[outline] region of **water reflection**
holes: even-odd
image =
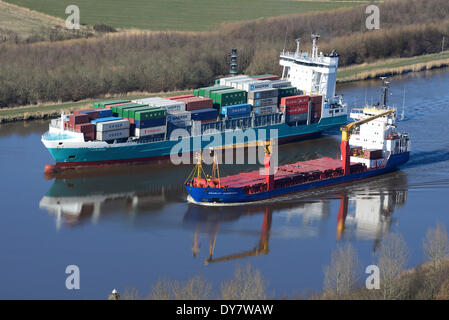
[[[204,259],[206,264],[268,254],[270,237],[289,238],[319,237],[331,231],[336,233],[336,240],[374,240],[373,247],[375,251],[380,240],[389,230],[391,225],[395,220],[393,216],[397,208],[407,201],[407,176],[405,172],[398,171],[386,176],[349,185],[344,185],[290,196],[270,202],[240,207],[204,207],[185,203],[186,194],[181,183],[170,184],[169,180],[155,180],[156,173],[139,174],[120,176],[100,176],[85,178],[56,179],[47,194],[40,200],[39,207],[56,216],[56,227],[58,231],[63,226],[74,227],[83,223],[100,223],[103,216],[114,216],[119,222],[133,216],[133,227],[143,229],[149,226],[156,229],[166,227],[188,230],[192,235],[192,249],[193,257],[199,257],[200,243],[201,237],[205,237],[208,249]],[[215,246],[221,235],[236,234],[240,236],[249,236],[256,239],[239,241],[238,247],[226,248],[226,252],[217,252]],[[175,211],[169,206],[178,206]]]

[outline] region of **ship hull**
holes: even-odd
[[[207,205],[208,204],[245,203],[265,200],[293,193],[340,184],[373,177],[393,171],[405,163],[409,160],[409,152],[405,152],[400,154],[391,155],[384,168],[372,169],[359,173],[350,174],[334,178],[320,180],[312,182],[297,185],[285,188],[281,188],[254,194],[246,194],[242,188],[230,188],[226,189],[220,188],[202,188],[186,186],[187,191],[194,203]]]
[[[73,144],[67,143],[60,145],[53,141],[50,144],[43,141],[56,163],[57,167],[73,167],[96,166],[130,163],[144,163],[152,161],[165,159],[182,154],[196,152],[207,148],[224,146],[228,145],[226,141],[225,133],[217,133],[214,135],[199,137],[186,137],[181,140],[170,140],[148,143],[121,143],[98,146],[94,143],[85,142],[81,142]],[[257,138],[253,141],[249,140],[246,142],[255,142],[255,140],[265,140],[270,139],[271,130],[277,130],[277,138],[279,143],[286,143],[316,136],[327,130],[336,129],[347,123],[347,116],[343,116],[328,118],[323,118],[319,123],[294,127],[283,124],[255,128]],[[188,145],[188,152],[183,152],[178,146]]]

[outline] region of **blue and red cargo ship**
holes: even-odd
[[[186,182],[185,186],[189,195],[189,201],[197,204],[210,205],[237,204],[264,200],[288,194],[372,177],[390,172],[407,162],[409,158],[409,135],[396,132],[394,110],[388,110],[376,108],[366,108],[354,115],[360,119],[342,128],[341,159],[323,158],[298,162],[281,166],[274,170],[271,161],[271,157],[268,152],[265,159],[265,172],[255,171],[220,178],[216,172],[212,172],[211,178],[201,176],[201,158],[194,171]]]

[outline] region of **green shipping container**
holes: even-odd
[[[229,86],[210,86],[212,87],[208,87],[200,89],[200,96],[211,98],[211,92],[226,90],[234,89],[233,87]]]
[[[105,108],[105,106],[114,104],[118,104],[127,103],[131,101],[129,100],[115,99],[117,100],[110,100],[98,102],[96,102],[93,104],[94,108]]]
[[[199,95],[199,90],[201,89],[196,89],[194,90],[193,91],[193,95],[198,97]]]
[[[295,87],[289,86],[291,87],[286,87],[278,88],[278,97],[283,97],[292,96],[297,94],[297,88]]]
[[[150,109],[155,107],[152,107],[148,105],[142,105],[139,107],[137,107],[125,109],[123,111],[123,117],[126,118],[134,118],[136,110],[137,111],[142,111]]]
[[[250,78],[254,78],[269,77],[274,75],[271,74],[262,74],[264,75],[260,75],[250,76]]]
[[[135,103],[135,104],[122,105],[118,106],[112,106],[111,108],[112,112],[116,114],[121,117],[123,117],[123,111],[126,109],[134,108],[138,107],[142,107],[144,105]]]
[[[212,91],[210,96],[213,100],[214,106],[218,108],[225,106],[241,104],[247,103],[247,92],[243,90],[234,89],[230,89],[228,90]]]
[[[153,108],[149,110],[136,111],[134,119],[139,121],[146,120],[161,118],[167,117],[166,116],[166,110],[161,108]]]

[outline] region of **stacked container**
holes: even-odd
[[[255,114],[260,115],[271,113],[275,113],[277,111],[278,97],[278,89],[265,89],[250,91],[248,93],[248,103],[253,105]],[[258,109],[262,107],[264,109]]]
[[[213,101],[214,107],[220,110],[224,106],[237,105],[242,104],[246,104],[247,102],[247,92],[246,92],[242,90],[232,89],[228,89],[230,90],[225,90],[215,91],[211,92],[211,97]]]
[[[105,108],[108,106],[117,104],[121,104],[130,102],[130,100],[116,99],[114,100],[109,100],[105,101],[97,102],[94,103],[94,108]]]
[[[285,97],[281,98],[280,110],[285,113],[285,121],[288,123],[294,122],[305,123],[307,122],[309,107],[309,96],[305,95],[298,95],[296,96]]]
[[[95,125],[91,123],[82,123],[84,124],[79,124],[75,125],[75,131],[83,133],[84,139],[86,141],[96,140],[95,139]]]
[[[200,121],[204,123],[216,121],[218,116],[218,110],[213,108],[207,108],[209,109],[204,109],[192,111],[191,114],[191,119],[194,121]]]
[[[92,124],[96,125],[96,139],[100,141],[108,141],[112,140],[125,138],[129,137],[130,129],[130,124],[128,120],[117,117],[110,117],[106,118],[102,118],[96,119],[91,121]]]
[[[272,81],[272,88],[280,88],[291,87],[291,82],[286,80],[274,80],[276,81]]]
[[[188,111],[198,110],[203,109],[212,108],[213,104],[212,103],[212,99],[208,98],[200,97],[191,97],[187,98],[182,98],[176,99],[176,101],[180,101],[185,103],[185,110]]]
[[[228,119],[232,119],[244,117],[249,117],[252,109],[252,106],[249,104],[241,104],[237,105],[224,106],[220,109],[220,113],[223,115],[228,117]]]
[[[68,129],[73,130],[75,130],[76,125],[86,123],[90,122],[89,121],[89,116],[85,114],[80,114],[74,115],[76,114],[73,114],[69,115],[69,120],[66,125]]]
[[[216,85],[217,86],[213,86],[202,88],[193,91],[196,96],[200,96],[210,98],[210,96],[211,92],[216,91],[232,89],[234,88],[230,86],[226,86]]]
[[[218,84],[216,81],[216,84],[224,85],[229,86],[231,81],[235,81],[236,80],[249,78],[248,76],[244,75],[239,75],[241,76],[237,76],[227,77],[219,79]]]
[[[173,100],[188,98],[195,97],[195,95],[191,94],[186,94],[188,95],[183,95],[168,97],[166,97],[166,99]]]
[[[134,114],[135,136],[140,137],[148,136],[152,136],[166,133],[166,125],[167,113],[165,109],[161,108],[154,107],[144,110],[137,110]]]

